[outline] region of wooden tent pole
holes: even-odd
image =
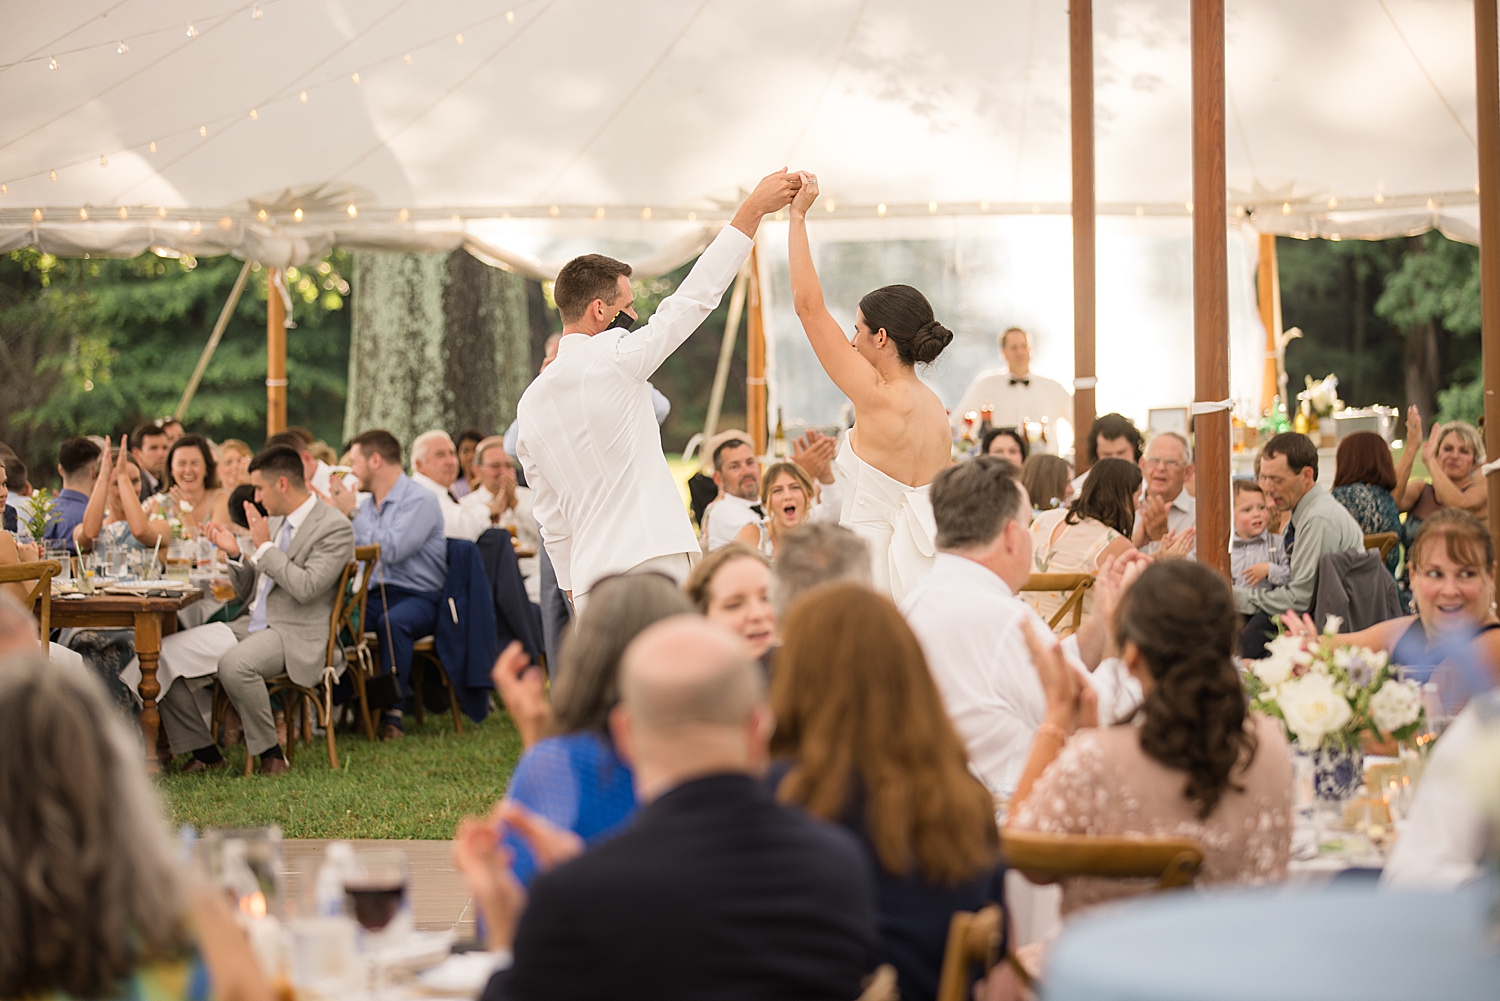
[[[1475,11],[1480,222],[1480,262],[1483,382],[1486,438],[1494,442],[1485,449],[1490,459],[1500,456],[1500,50],[1497,34],[1497,0],[1474,0]],[[1500,535],[1500,482],[1489,488],[1488,513],[1491,535]]]
[[[278,283],[282,273],[279,269],[268,269],[267,331],[267,436],[273,435],[285,429],[287,423],[286,410],[286,390],[287,386],[285,306]]]
[[[765,378],[765,336],[757,250],[752,249],[749,261],[749,279],[747,313],[747,430],[753,440],[756,456],[765,455],[767,442],[767,390]]]
[[[1279,273],[1276,239],[1275,234],[1261,233],[1259,237],[1259,252],[1257,288],[1260,315],[1265,333],[1266,353],[1260,411],[1270,410],[1274,397],[1279,391],[1279,373],[1277,340],[1282,324]]]
[[[188,406],[194,396],[209,363],[222,337],[227,324],[237,305],[251,269],[251,262],[246,260],[240,271],[185,390],[174,412],[174,418],[180,422],[184,418]]]
[[[1228,358],[1228,295],[1225,139],[1224,0],[1191,0],[1192,97],[1195,398],[1200,404],[1217,404],[1229,397]],[[1197,482],[1197,550],[1198,560],[1229,576],[1230,456],[1230,410],[1215,409],[1194,417]]]
[[[1069,7],[1071,134],[1074,341],[1075,373],[1073,404],[1076,471],[1087,470],[1085,440],[1096,416],[1096,256],[1093,48],[1092,41],[1092,0],[1071,0]]]

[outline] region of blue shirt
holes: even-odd
[[[55,497],[55,511],[62,517],[45,530],[43,539],[65,541],[70,551],[76,551],[73,542],[73,530],[82,522],[89,500],[89,496],[73,489],[64,489]]]
[[[380,544],[381,554],[375,577],[391,586],[422,592],[442,592],[447,572],[446,544],[442,511],[435,495],[419,486],[403,473],[399,477],[381,504],[377,506],[372,495],[361,504],[352,522],[357,545]]]
[[[558,826],[574,831],[591,845],[618,832],[637,812],[631,769],[620,758],[611,743],[597,732],[584,731],[545,739],[525,751],[513,774],[507,796]],[[504,840],[514,855],[513,869],[518,879],[528,888],[539,872],[525,840],[510,832]]]

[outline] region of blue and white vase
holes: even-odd
[[[1341,802],[1351,798],[1363,782],[1363,750],[1357,746],[1352,748],[1325,745],[1314,750],[1311,755],[1313,766],[1314,796],[1319,800],[1326,802]]]

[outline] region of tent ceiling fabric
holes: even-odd
[[[816,170],[835,217],[1067,213],[1069,189],[1067,0],[634,0],[516,0],[510,9],[485,0],[72,0],[9,9],[0,53],[0,83],[12,94],[0,134],[0,248],[34,245],[61,254],[131,255],[152,247],[197,254],[229,252],[275,265],[301,262],[330,248],[438,251],[464,245],[489,263],[547,278],[575,245],[626,247],[644,271],[666,270],[693,254],[757,177],[782,164]],[[1477,241],[1473,19],[1468,0],[1229,0],[1227,5],[1228,169],[1232,213],[1261,231],[1369,239],[1438,227],[1461,240]],[[1188,5],[1180,0],[1095,0],[1099,210],[1106,215],[1186,215],[1191,194]]]

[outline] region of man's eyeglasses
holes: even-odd
[[[1142,460],[1143,466],[1150,467],[1161,465],[1172,471],[1185,467],[1186,463],[1182,460],[1158,457],[1152,457],[1148,456]]]

